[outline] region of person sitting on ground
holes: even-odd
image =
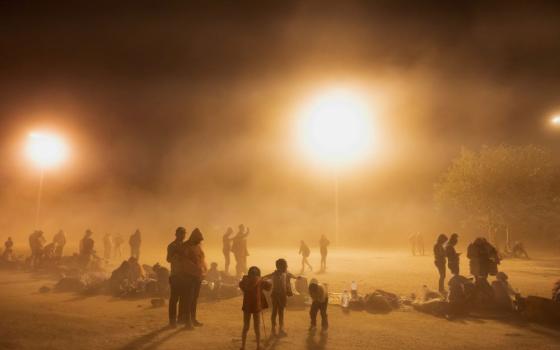
[[[262,310],[269,308],[263,290],[270,290],[271,286],[270,283],[261,278],[261,273],[257,266],[253,266],[248,269],[248,274],[244,276],[239,283],[239,288],[244,292],[242,309],[244,317],[243,318],[242,343],[241,350],[245,349],[247,333],[250,327],[251,316],[253,319],[254,329],[256,337],[257,349],[260,349],[260,326]]]
[[[135,283],[144,279],[145,279],[145,274],[144,270],[138,261],[138,259],[134,257],[130,257],[128,260],[129,267],[129,271],[128,278],[129,282],[134,284]]]
[[[498,309],[504,311],[512,311],[514,308],[514,300],[518,299],[520,296],[511,286],[508,281],[508,276],[503,272],[498,272],[496,276],[496,280],[492,282],[492,286],[495,304]]]
[[[278,259],[275,264],[277,269],[272,273],[263,277],[265,279],[270,279],[272,283],[272,289],[270,297],[272,302],[271,325],[273,335],[276,335],[276,319],[278,318],[279,327],[280,329],[278,335],[283,336],[287,335],[284,329],[284,311],[287,305],[287,298],[293,296],[290,279],[297,277],[288,272],[288,265],[286,259]]]
[[[305,269],[306,264],[309,268],[311,272],[312,271],[312,267],[309,262],[308,259],[310,255],[310,249],[304,241],[302,240],[300,243],[299,253],[302,257],[302,261],[301,274],[303,274],[305,270]]]
[[[210,264],[210,268],[207,272],[205,278],[207,282],[212,283],[219,283],[221,280],[222,273],[218,270],[218,265],[215,261]]]
[[[444,286],[446,274],[446,254],[444,244],[448,239],[445,234],[440,234],[437,239],[436,243],[433,248],[434,256],[434,263],[438,271],[439,276],[438,289],[440,293],[445,294],[445,288]]]
[[[44,247],[43,252],[43,256],[42,260],[46,262],[52,262],[56,257],[55,253],[56,249],[56,244],[53,242],[51,242]]]
[[[448,318],[467,316],[471,308],[474,295],[474,284],[472,278],[467,278],[458,274],[456,274],[448,281],[449,289],[448,301],[449,305],[447,313]]]
[[[5,241],[4,246],[5,248],[2,254],[2,259],[5,261],[10,262],[14,260],[13,251],[13,242],[11,237],[7,237],[9,238]]]
[[[560,303],[560,280],[558,280],[555,284],[552,291],[552,300],[556,302]]]
[[[312,302],[310,309],[310,331],[315,331],[316,325],[317,314],[320,310],[321,318],[321,330],[324,334],[328,329],[328,317],[327,313],[328,301],[328,288],[326,284],[321,284],[315,279],[311,279],[308,289]]]
[[[130,267],[129,262],[125,260],[121,264],[118,268],[113,271],[109,280],[109,285],[112,296],[120,296],[125,292],[126,288],[125,284],[127,283],[130,273]]]
[[[452,275],[458,275],[459,273],[460,253],[456,252],[455,248],[458,242],[458,233],[453,233],[450,237],[445,247],[446,254],[448,263],[448,267]]]
[[[529,257],[527,251],[526,251],[523,243],[519,241],[516,241],[513,246],[512,251],[514,257],[516,258],[529,259]]]

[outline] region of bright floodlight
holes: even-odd
[[[33,132],[29,134],[26,149],[26,154],[31,161],[41,169],[55,167],[64,161],[67,157],[68,153],[67,146],[61,138],[52,134],[40,132]]]
[[[311,158],[333,166],[339,166],[356,160],[364,156],[370,148],[371,140],[371,112],[365,98],[350,90],[334,89],[319,94],[311,99],[301,112],[298,133],[299,140],[304,150]]]
[[[551,123],[552,125],[560,127],[560,115],[556,115],[551,118]]]

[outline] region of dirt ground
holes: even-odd
[[[240,345],[241,316],[241,297],[217,302],[202,302],[199,307],[199,318],[205,326],[190,332],[179,329],[167,329],[167,308],[153,308],[148,299],[136,300],[121,300],[106,296],[85,297],[68,293],[56,293],[40,294],[37,289],[43,285],[52,285],[54,281],[42,276],[34,276],[28,273],[0,271],[0,349],[238,349]],[[560,349],[560,331],[538,325],[508,321],[470,318],[458,321],[449,321],[412,311],[397,311],[383,315],[355,312],[344,314],[340,308],[331,305],[329,310],[330,328],[327,336],[308,335],[308,310],[289,310],[286,316],[288,337],[271,338],[267,345],[267,349],[433,349]],[[340,291],[356,280],[362,294],[377,288],[404,295],[417,292],[424,283],[433,288],[437,282],[431,256],[413,257],[403,253],[346,250],[330,253],[328,273],[323,274],[307,273],[307,277],[314,277],[329,284],[331,291]],[[560,278],[560,259],[547,258],[527,261],[505,260],[500,268],[509,274],[512,285],[525,295],[529,294],[549,297],[553,282]],[[275,251],[254,249],[248,263],[260,266],[265,273],[271,271],[276,257],[287,257],[292,272],[297,273],[299,269],[297,251]],[[209,261],[223,262],[218,250],[207,252]],[[163,261],[163,256],[152,255],[144,257],[145,262]],[[248,349],[255,348],[253,331],[249,333]],[[267,333],[270,327],[269,311],[265,313]],[[311,260],[312,264],[319,265],[316,254]],[[466,268],[467,262],[463,259],[461,267]]]

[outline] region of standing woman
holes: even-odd
[[[457,253],[455,247],[458,242],[458,233],[453,233],[450,237],[446,245],[445,249],[448,262],[448,267],[452,275],[459,275],[460,269],[459,267],[460,253]]]
[[[444,282],[445,284],[446,268],[446,254],[444,244],[449,238],[444,234],[440,234],[437,239],[436,243],[433,248],[434,254],[434,263],[437,268],[439,275],[439,280],[438,289],[440,293],[445,293]]]
[[[222,249],[225,260],[225,273],[229,275],[230,258],[230,254],[232,249],[231,244],[232,239],[230,238],[233,233],[233,229],[229,226],[226,232],[223,236],[223,247]]]

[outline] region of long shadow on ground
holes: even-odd
[[[181,327],[173,330],[167,326],[160,328],[141,336],[119,348],[119,350],[135,350],[139,349],[146,350],[153,350],[158,348],[162,344],[182,331]],[[158,337],[166,331],[172,331],[163,337]]]

